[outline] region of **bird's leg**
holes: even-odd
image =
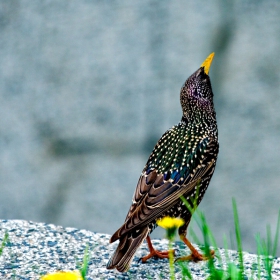
[[[143,263],[147,261],[149,259],[153,257],[160,258],[169,258],[169,251],[162,251],[162,252],[155,250],[152,244],[151,240],[149,236],[148,235],[146,239],[150,253],[146,256],[141,258],[141,259]],[[173,250],[173,255],[175,251],[176,250]]]
[[[214,257],[215,251],[213,250],[210,251],[210,256],[206,256],[199,253],[194,247],[191,243],[186,237],[185,234],[181,234],[180,237],[180,238],[188,247],[191,251],[191,253],[190,255],[177,258],[175,261],[193,261],[195,262],[200,261],[207,260]]]

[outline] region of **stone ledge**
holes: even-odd
[[[8,232],[10,243],[4,248],[3,253],[0,258],[0,278],[5,279],[38,280],[40,275],[59,270],[72,270],[77,269],[77,265],[82,262],[85,249],[88,244],[91,253],[87,280],[106,279],[168,279],[169,272],[169,268],[167,260],[151,260],[146,264],[138,263],[137,260],[142,256],[147,254],[147,249],[145,244],[138,250],[128,273],[121,274],[116,271],[106,269],[106,264],[109,258],[116,246],[116,244],[109,245],[109,235],[91,232],[86,230],[80,230],[73,228],[65,228],[51,224],[37,223],[21,220],[2,220],[0,223],[0,238],[2,241],[5,232]],[[207,275],[207,269],[205,261],[198,263],[190,263],[188,268],[192,271],[193,279],[206,279]],[[245,268],[248,274],[251,275],[251,269],[257,261],[257,256],[244,252],[244,258]],[[273,270],[273,279],[280,279],[280,258],[276,258]],[[167,249],[167,241],[155,239],[153,243],[157,249]],[[229,250],[230,259],[237,262],[238,255],[236,251]],[[181,279],[180,271],[179,267],[176,267],[176,273],[177,279]],[[221,256],[225,259],[225,253],[223,249],[220,249]],[[181,250],[178,243],[175,244],[176,250]]]

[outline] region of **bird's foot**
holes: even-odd
[[[184,256],[176,258],[175,261],[175,262],[180,261],[178,262],[183,261],[194,261],[192,262],[204,261],[209,260],[209,259],[214,257],[215,253],[215,251],[214,250],[210,250],[210,255],[208,256],[203,255],[196,251],[192,252],[193,253],[187,256]]]
[[[146,256],[141,258],[142,262],[144,263],[149,259],[155,257],[153,258],[158,258],[162,259],[165,258],[169,258],[170,251],[161,251],[153,250]],[[175,254],[175,250],[171,250],[171,251],[173,254],[173,255]]]
[[[175,254],[175,250],[167,251],[159,251],[155,250],[152,244],[151,240],[149,236],[148,235],[146,239],[147,243],[150,253],[146,256],[141,258],[142,262],[144,263],[149,259],[155,257],[153,258],[158,258],[162,259],[165,258],[169,258],[169,254],[171,253]]]

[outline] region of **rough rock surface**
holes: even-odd
[[[223,246],[223,235],[234,231],[231,198],[235,197],[238,205],[244,248],[252,252],[256,252],[254,235],[259,232],[265,237],[266,224],[275,225],[279,208],[279,196],[275,195],[279,189],[280,167],[279,163],[280,115],[280,0],[258,1],[254,0],[234,1],[215,0],[206,3],[195,0],[156,1],[152,0],[131,1],[67,0],[30,1],[26,0],[0,1],[0,218],[5,219],[24,219],[86,229],[111,234],[121,225],[129,208],[134,190],[143,167],[154,145],[164,132],[181,119],[179,96],[180,87],[188,76],[196,70],[210,52],[216,53],[210,72],[212,83],[219,130],[220,151],[216,171],[201,205],[221,247]],[[155,230],[155,237],[160,238],[162,234]]]
[[[147,249],[144,243],[138,251],[127,273],[121,274],[116,271],[106,269],[106,264],[116,245],[117,244],[109,245],[109,235],[105,234],[95,233],[85,230],[80,230],[73,228],[65,228],[51,224],[37,223],[20,220],[2,220],[0,223],[0,240],[2,240],[6,231],[9,236],[9,240],[0,257],[0,279],[38,280],[40,275],[59,270],[74,270],[80,267],[83,260],[84,253],[87,246],[90,252],[89,268],[87,276],[88,280],[107,279],[105,280],[124,279],[169,279],[169,268],[167,260],[151,260],[145,264],[139,263],[139,258],[147,253]],[[206,279],[207,275],[207,262],[201,262],[199,263],[189,263],[188,266],[192,274],[194,280],[202,279]],[[245,273],[250,276],[255,272],[257,260],[257,256],[249,253],[244,253]],[[274,260],[273,279],[280,279],[280,258]],[[156,248],[166,250],[167,248],[167,241],[157,239],[152,241]],[[228,251],[230,261],[237,262],[238,254],[234,251]],[[180,269],[176,263],[176,279],[182,279]],[[177,253],[184,253],[184,250],[180,248],[180,243],[176,243],[175,248]],[[220,248],[219,252],[224,262],[225,259],[225,251]],[[262,266],[262,276],[265,277],[264,270]]]

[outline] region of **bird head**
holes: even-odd
[[[184,116],[189,119],[193,117],[197,117],[201,116],[201,113],[205,113],[214,111],[213,102],[213,94],[211,86],[210,79],[208,75],[209,71],[214,55],[214,53],[211,53],[202,64],[199,69],[192,74],[186,81],[181,89],[180,98],[182,108]]]

